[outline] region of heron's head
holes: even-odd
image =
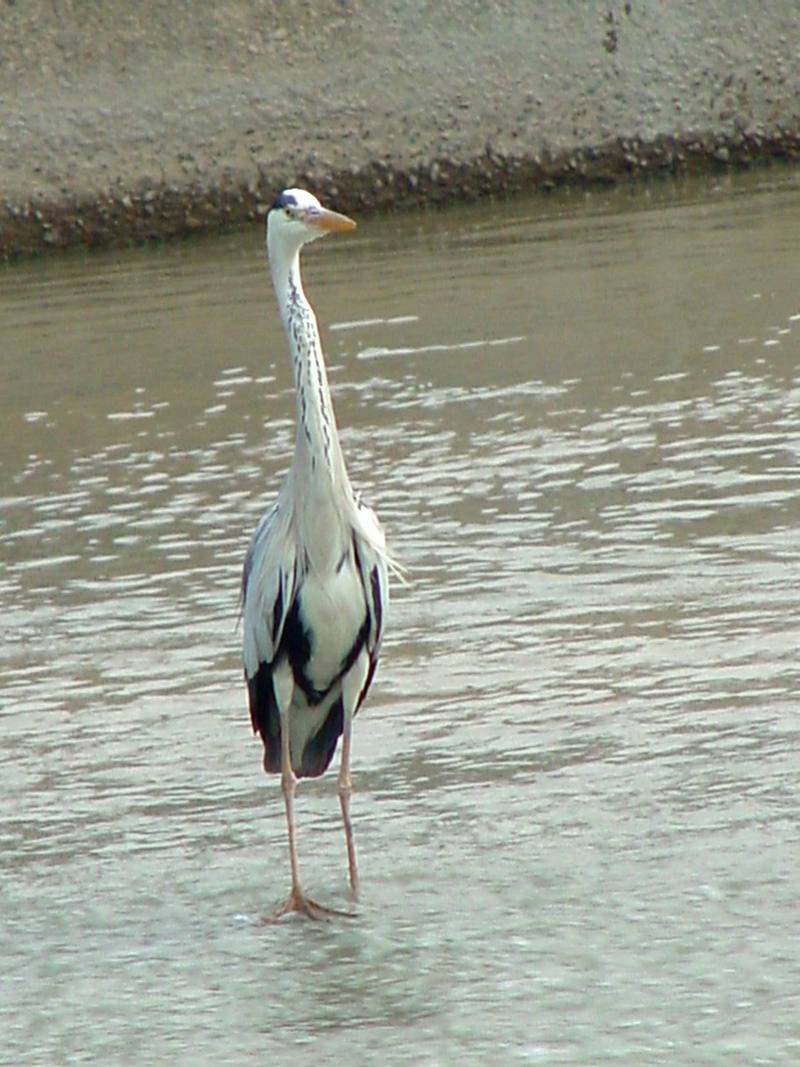
[[[323,207],[317,198],[305,190],[293,188],[284,191],[275,199],[268,214],[267,221],[268,242],[271,246],[276,239],[285,245],[299,247],[331,232],[353,230],[357,224],[346,216]]]

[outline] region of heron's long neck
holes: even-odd
[[[297,415],[297,437],[293,465],[296,477],[302,477],[306,484],[328,483],[332,486],[350,488],[341,450],[316,317],[303,289],[298,251],[289,260],[271,259],[273,281],[289,343],[296,389]]]

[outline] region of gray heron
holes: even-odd
[[[299,873],[294,801],[298,778],[320,776],[327,768],[342,737],[338,790],[346,843],[352,899],[358,897],[358,874],[350,813],[351,779],[350,772],[352,723],[368,692],[376,668],[387,606],[389,558],[376,514],[362,502],[351,486],[340,444],[316,317],[303,289],[300,266],[301,247],[327,233],[353,230],[356,224],[346,216],[324,208],[315,196],[302,189],[287,189],[276,198],[267,216],[267,250],[274,288],[288,341],[296,391],[296,441],[291,463],[274,502],[259,521],[246,554],[242,580],[243,658],[252,727],[263,740],[265,772],[280,773],[287,825],[292,887],[288,899],[273,913],[274,917],[296,911],[316,919],[337,912],[313,901],[302,889]]]

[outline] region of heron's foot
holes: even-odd
[[[354,912],[336,909],[320,904],[309,897],[300,888],[293,888],[287,900],[281,905],[267,918],[266,922],[274,922],[286,915],[295,912],[302,914],[313,920],[328,920],[340,917],[352,918],[356,917]]]

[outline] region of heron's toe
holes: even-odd
[[[302,890],[293,889],[286,901],[277,908],[265,921],[274,922],[289,914],[298,913],[314,920],[328,920],[339,917],[352,918],[356,917],[354,912],[335,909],[319,903],[306,895]]]

